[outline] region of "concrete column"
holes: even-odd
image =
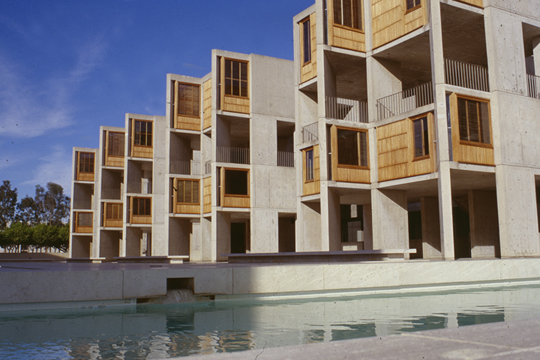
[[[471,258],[489,258],[500,257],[499,227],[498,226],[497,201],[496,192],[492,191],[469,190],[468,197],[470,224]]]
[[[279,251],[278,230],[278,214],[276,210],[271,209],[251,208],[251,253],[276,253]]]
[[[408,222],[407,197],[406,191],[373,189],[371,193],[373,224],[373,249],[404,249],[409,247]]]
[[[533,56],[534,60],[535,74],[536,76],[540,76],[540,38],[537,38],[533,39]]]
[[[190,261],[199,262],[203,260],[201,242],[202,244],[202,225],[200,220],[190,220],[192,230],[191,230],[189,251]]]
[[[372,217],[372,213],[371,204],[367,204],[363,206],[363,214],[364,236],[364,249],[367,250],[372,250],[373,248],[373,236]]]
[[[154,154],[151,179],[152,193],[152,237],[151,256],[169,256],[169,234],[168,230],[169,226],[169,191],[168,164],[166,160],[166,156],[167,148],[162,145],[166,143],[166,138],[170,135],[167,129],[167,122],[165,117],[161,116],[154,116]]]
[[[439,206],[437,197],[421,197],[421,211],[422,233],[422,250],[424,259],[442,259],[443,257],[441,239],[440,227]]]
[[[216,236],[216,256],[215,260],[222,261],[227,259],[221,255],[232,253],[231,252],[231,241],[230,214],[225,212],[217,211],[215,219],[216,230],[215,232]]]
[[[503,165],[498,165],[496,171],[497,197],[501,258],[529,256],[540,256],[540,251],[539,227],[538,225],[535,180],[532,170]]]
[[[325,248],[321,240],[321,207],[319,202],[312,202],[308,203],[300,202],[300,205],[298,209],[298,217],[299,221],[297,221],[298,231],[300,236],[296,236],[296,252],[319,251],[328,251],[328,247]]]
[[[451,156],[450,151],[449,133],[450,127],[446,112],[446,102],[444,58],[441,15],[439,1],[431,1],[429,10],[431,22],[430,39],[431,52],[432,80],[434,89],[436,140],[439,179],[438,180],[439,211],[440,231],[440,237],[442,241],[442,250],[444,258],[451,261],[455,258],[454,249],[454,242],[450,167]]]
[[[201,217],[201,251],[202,261],[215,261],[215,255],[214,257],[215,251],[212,250],[215,249],[215,243],[212,239],[212,226],[213,222],[212,222],[210,217]]]
[[[321,216],[323,220],[323,229],[328,230],[323,232],[323,243],[324,245],[327,241],[329,245],[328,249],[331,251],[341,251],[341,232],[340,199],[339,194],[332,190],[327,188],[327,211],[326,215],[323,208]],[[324,239],[324,235],[327,235],[327,239]]]

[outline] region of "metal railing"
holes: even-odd
[[[540,99],[540,76],[533,75],[531,74],[527,74],[527,78],[528,96],[532,98],[539,99]]]
[[[190,175],[200,175],[201,171],[201,164],[192,160],[172,160],[171,163],[171,173],[175,174]]]
[[[368,123],[368,113],[367,102],[342,98],[332,97],[326,97],[326,118],[346,121]]]
[[[445,78],[446,84],[482,91],[489,92],[489,87],[488,68],[482,66],[449,59],[445,59]]]
[[[250,164],[250,159],[249,148],[225,147],[221,146],[217,146],[217,161],[220,162],[230,163],[245,164]]]
[[[281,151],[277,151],[277,165],[279,166],[290,167],[294,167],[294,152]]]
[[[426,105],[433,104],[433,90],[432,83],[429,82],[404,91],[387,96],[377,100],[377,112],[378,120],[382,120],[393,116],[408,112]]]
[[[205,162],[205,172],[204,174],[206,175],[211,174],[211,160],[209,160]]]
[[[318,140],[318,124],[319,123],[315,122],[310,124],[303,127],[302,130],[302,136],[303,142],[307,142],[315,140]]]

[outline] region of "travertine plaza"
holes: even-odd
[[[124,128],[101,126],[99,149],[74,148],[73,168],[70,258],[91,261],[129,261],[212,262],[227,261],[230,254],[242,254],[254,261],[279,261],[280,256],[305,253],[304,262],[314,253],[369,256],[384,254],[436,260],[536,257],[540,256],[539,209],[540,160],[538,156],[540,127],[540,2],[532,0],[317,0],[314,5],[294,17],[294,61],[213,50],[211,72],[201,79],[168,73],[164,87],[166,92],[165,117],[127,113]]]

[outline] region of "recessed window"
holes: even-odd
[[[135,122],[134,141],[135,145],[144,146],[152,146],[152,125],[153,125],[151,121],[146,121],[136,120]]]
[[[122,215],[123,209],[123,204],[115,204],[109,203],[107,204],[106,205],[106,219],[109,220],[122,220],[123,218],[123,213]]]
[[[305,155],[306,159],[305,163],[306,169],[305,167],[306,181],[313,181],[314,179],[314,157],[313,148],[306,150]]]
[[[248,170],[225,170],[225,195],[249,195],[248,190]]]
[[[225,61],[225,94],[230,95],[244,97],[248,97],[248,63],[246,62],[227,59]]]
[[[476,142],[486,144],[491,144],[490,128],[489,107],[487,102],[479,101],[463,98],[458,98],[458,115],[460,140],[465,141]]]
[[[94,173],[94,157],[95,157],[94,153],[90,153],[80,152],[79,155],[79,172],[82,173]]]
[[[367,133],[363,131],[359,131],[344,129],[337,129],[338,151],[338,165],[346,165],[367,167]]]
[[[310,22],[309,17],[308,19],[304,21],[300,24],[302,31],[302,48],[303,52],[302,59],[302,63],[305,64],[309,63],[311,60],[311,33]]]
[[[420,157],[427,156],[429,155],[429,146],[428,123],[428,117],[424,117],[419,119],[413,120],[414,138],[414,158]]]
[[[108,149],[108,155],[111,156],[116,156],[123,157],[124,155],[124,148],[125,134],[120,132],[109,132]]]
[[[149,198],[133,198],[133,209],[132,211],[133,215],[142,216],[150,216],[151,214],[151,199]]]
[[[177,180],[177,203],[194,204],[199,204],[199,180]]]
[[[421,0],[406,0],[406,10],[410,10],[421,5]]]
[[[361,0],[333,0],[334,22],[336,24],[361,30],[362,29],[361,4]]]
[[[77,226],[82,227],[89,227],[93,226],[93,214],[91,213],[78,213],[77,220]]]
[[[198,85],[183,84],[179,83],[178,86],[178,115],[200,117],[200,86]]]

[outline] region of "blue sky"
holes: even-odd
[[[313,4],[314,0],[94,0],[1,0],[0,5],[0,181],[9,179],[18,190],[19,199],[28,194],[33,196],[37,184],[44,186],[50,181],[60,183],[70,195],[72,146],[95,148],[99,145],[99,125],[124,126],[124,113],[165,115],[166,73],[201,77],[210,72],[212,48],[293,59],[293,16]]]

